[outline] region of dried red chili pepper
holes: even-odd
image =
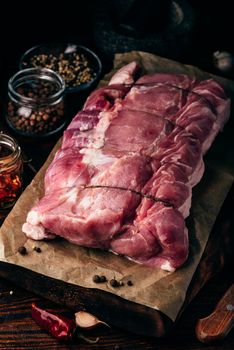
[[[63,341],[67,341],[71,339],[73,336],[76,326],[74,321],[64,316],[56,315],[49,312],[40,308],[33,303],[31,307],[32,316],[36,323],[42,328],[47,331],[56,338]]]

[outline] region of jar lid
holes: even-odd
[[[18,160],[20,156],[21,152],[20,146],[19,146],[15,140],[15,139],[8,135],[1,132],[0,135],[0,170],[6,166],[10,166]]]
[[[10,79],[8,83],[8,94],[11,99],[15,102],[21,105],[33,108],[37,107],[41,107],[58,103],[63,97],[65,89],[65,83],[59,74],[50,69],[44,68],[27,68],[29,69],[24,69],[18,72],[13,76]]]

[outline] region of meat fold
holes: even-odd
[[[127,228],[125,232],[118,237],[113,239],[111,243],[111,249],[115,252],[125,255],[138,262],[148,266],[157,267],[170,271],[174,271],[178,267],[187,259],[188,253],[188,235],[183,216],[175,209],[171,207],[167,207],[161,203],[155,203],[147,212],[147,216],[136,219],[133,225]]]
[[[75,244],[89,247],[105,249],[123,255],[136,262],[149,266],[173,271],[184,263],[188,255],[189,242],[185,219],[189,215],[192,197],[192,189],[200,180],[204,171],[203,155],[207,152],[217,134],[224,126],[229,116],[230,102],[221,86],[215,81],[210,79],[200,82],[183,74],[157,74],[141,76],[137,81],[140,70],[139,64],[133,62],[116,72],[109,85],[96,90],[88,98],[82,110],[77,113],[64,133],[61,147],[57,152],[45,175],[45,194],[30,211],[22,228],[28,237],[35,239],[52,238],[60,236]]]

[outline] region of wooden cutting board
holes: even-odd
[[[32,205],[33,197],[43,192],[43,168],[20,199],[1,229],[0,261],[0,275],[23,287],[40,295],[71,308],[75,311],[82,308],[96,315],[101,319],[110,324],[141,334],[160,337],[165,335],[177,320],[186,306],[194,297],[210,277],[220,269],[228,258],[228,251],[232,245],[231,238],[231,227],[233,223],[231,211],[234,201],[233,188],[229,193],[222,208],[216,219],[209,220],[209,214],[207,218],[207,223],[211,227],[216,221],[208,240],[191,239],[191,252],[189,260],[181,270],[171,275],[163,275],[158,272],[156,280],[160,277],[160,287],[150,279],[150,274],[154,275],[155,271],[140,267],[132,262],[127,262],[125,258],[112,256],[108,253],[100,253],[89,250],[84,253],[84,249],[59,242],[41,245],[49,256],[43,260],[45,255],[39,258],[30,253],[24,261],[17,255],[17,246],[24,244],[26,240],[21,231],[21,225],[24,221],[28,208]],[[223,197],[220,189],[225,189],[225,196],[232,180],[231,175],[222,176],[224,170],[233,173],[230,164],[230,149],[227,145],[233,146],[233,138],[230,133],[233,123],[233,113],[230,127],[214,144],[214,151],[210,152],[207,161],[211,166],[206,173],[205,180],[195,188],[195,197],[199,207],[199,200],[203,198],[201,217],[205,211],[213,210],[213,201],[217,204],[215,213],[218,213],[217,208],[221,207],[219,196]],[[192,67],[184,66],[178,63],[148,54],[134,52],[129,54],[117,55],[115,62],[116,68],[134,59],[144,63],[145,69],[149,72],[160,71],[188,73],[204,78],[208,75]],[[117,273],[128,276],[131,270],[134,282],[134,286],[122,291],[105,288],[94,285],[88,280],[96,267],[100,270],[101,265],[110,276],[112,268]],[[76,275],[80,276],[74,279],[74,268],[64,275],[63,271],[64,259],[73,258],[73,253],[75,257],[84,256],[84,260],[89,256],[92,262],[91,272],[84,269]],[[191,217],[188,220],[188,224],[191,229],[199,211],[194,205]],[[234,96],[234,87],[233,82],[223,81],[231,96]],[[209,183],[213,181],[211,174],[215,179],[214,184],[217,188],[217,192]],[[26,242],[29,249],[36,242]],[[173,293],[178,295],[174,305]],[[55,261],[56,265],[52,263],[45,266],[50,260]],[[212,171],[214,165],[218,169],[217,176],[216,171]],[[211,197],[205,195],[206,190],[211,193]],[[53,159],[51,155],[46,165]],[[206,198],[210,199],[210,203],[206,203]],[[203,219],[196,223],[205,223]],[[150,289],[145,285],[150,283]],[[136,298],[140,293],[142,298]],[[57,253],[57,259],[53,260]],[[189,267],[193,264],[193,270]],[[190,274],[186,271],[190,269]],[[182,283],[178,284],[179,279]],[[154,299],[158,302],[153,303]]]
[[[234,226],[233,216],[230,209],[233,208],[234,200],[234,185],[224,203],[224,204],[213,229],[203,255],[187,291],[185,300],[177,317],[174,323],[171,319],[161,312],[142,305],[127,301],[119,297],[101,290],[81,287],[54,279],[48,277],[18,266],[2,262],[0,264],[0,275],[5,278],[22,287],[41,296],[72,309],[74,311],[81,309],[85,309],[94,314],[109,324],[139,334],[158,337],[164,337],[177,321],[188,304],[197,294],[207,281],[219,271],[228,262],[234,247],[234,239],[231,231]]]

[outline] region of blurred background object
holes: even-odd
[[[194,25],[194,13],[193,9],[186,0],[177,0],[173,1],[169,0],[129,0],[125,1],[117,0],[107,1],[103,1],[96,14],[94,22],[95,26],[94,38],[96,44],[101,51],[110,56],[117,52],[125,52],[133,50],[145,51],[172,58],[177,58],[185,52],[191,41],[191,35]]]
[[[234,57],[230,52],[224,51],[215,51],[213,54],[213,60],[215,68],[220,71],[221,74],[227,74],[233,75],[234,69]]]
[[[7,1],[1,10],[0,19],[1,39],[0,62],[4,68],[1,74],[1,85],[8,81],[9,77],[16,72],[21,55],[32,46],[44,43],[73,42],[86,46],[101,56],[104,68],[104,73],[111,68],[113,54],[117,51],[122,50],[143,49],[147,51],[183,62],[196,65],[200,68],[221,74],[214,64],[213,53],[217,51],[226,51],[234,55],[234,42],[231,35],[233,31],[233,18],[232,1],[226,0],[220,2],[197,0],[80,0],[78,6],[71,2],[59,4],[53,0],[49,1],[41,0],[35,4],[23,0],[13,5]],[[121,34],[126,39],[121,43]],[[11,26],[15,29],[8,30]],[[107,31],[106,27],[112,29]]]

